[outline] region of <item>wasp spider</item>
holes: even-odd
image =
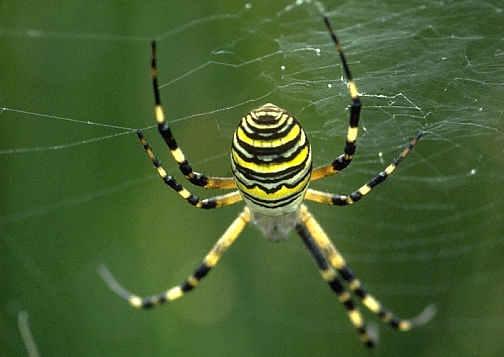
[[[323,19],[338,52],[346,78],[351,101],[349,112],[349,124],[343,153],[330,164],[312,169],[312,154],[307,136],[297,119],[278,106],[268,103],[252,111],[242,118],[233,136],[231,151],[231,162],[233,177],[209,177],[193,170],[186,157],[178,145],[166,120],[160,98],[157,76],[156,44],[152,42],[152,80],[155,99],[155,116],[159,131],[183,174],[192,184],[206,188],[221,189],[237,189],[230,193],[210,198],[200,199],[179,183],[166,172],[141,131],[137,133],[147,155],[165,184],[194,207],[208,209],[228,206],[243,200],[246,206],[205,257],[199,267],[182,283],[159,294],[147,297],[141,297],[126,291],[103,265],[100,269],[100,273],[110,288],[136,308],[149,308],[178,299],[188,292],[193,290],[218,262],[224,253],[235,241],[248,223],[252,222],[270,239],[285,238],[292,229],[297,232],[313,257],[322,277],[333,291],[346,310],[350,321],[357,331],[362,342],[369,347],[375,346],[376,338],[366,326],[363,318],[352,297],[356,297],[368,309],[396,330],[406,331],[425,323],[433,316],[434,308],[428,307],[414,319],[401,319],[388,310],[374,297],[366,291],[322,228],[303,203],[304,200],[330,205],[348,206],[359,201],[390,176],[408,155],[423,134],[418,134],[402,151],[397,158],[368,182],[350,194],[331,194],[308,188],[309,183],[340,172],[350,164],[355,153],[361,102],[343,51],[327,17]]]

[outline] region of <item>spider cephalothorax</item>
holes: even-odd
[[[308,188],[309,183],[335,174],[345,169],[351,162],[355,153],[361,104],[358,91],[338,40],[327,17],[323,18],[339,55],[351,99],[347,132],[343,153],[330,163],[312,170],[311,149],[306,134],[297,120],[286,111],[270,103],[264,105],[244,116],[234,134],[231,152],[233,177],[210,177],[194,171],[176,141],[166,120],[161,102],[157,78],[156,47],[153,41],[151,66],[155,103],[155,115],[159,131],[185,178],[194,185],[210,189],[237,189],[230,193],[201,200],[169,175],[159,161],[141,131],[137,133],[147,154],[164,183],[194,207],[208,209],[228,206],[244,200],[247,205],[204,258],[199,267],[183,282],[157,295],[141,297],[126,291],[104,266],[99,270],[110,288],[136,308],[148,308],[177,299],[195,288],[199,283],[218,262],[224,253],[234,242],[249,222],[254,222],[267,237],[273,239],[283,238],[294,228],[313,257],[321,275],[346,309],[350,321],[357,331],[362,342],[371,348],[377,340],[367,328],[363,318],[352,297],[359,299],[365,307],[396,330],[405,331],[427,322],[433,316],[434,310],[431,306],[420,315],[409,320],[399,318],[385,308],[379,301],[366,291],[361,283],[347,265],[345,260],[302,201],[310,201],[330,205],[348,206],[362,199],[394,172],[399,164],[410,152],[420,137],[421,133],[411,140],[396,159],[364,185],[348,194],[332,194]]]

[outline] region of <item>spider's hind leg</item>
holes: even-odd
[[[184,175],[192,184],[206,188],[227,189],[232,189],[236,187],[235,180],[231,177],[210,177],[198,172],[195,172],[181,149],[178,145],[166,120],[163,107],[161,103],[161,99],[158,81],[157,54],[156,47],[156,41],[151,41],[151,67],[152,83],[155,101],[154,115],[158,125],[158,131],[167,145],[171,154],[178,165],[180,170]]]
[[[234,204],[242,200],[242,198],[238,190],[233,192],[209,198],[201,199],[188,190],[183,186],[177,182],[175,178],[169,175],[155,155],[153,150],[147,141],[142,131],[138,129],[137,135],[142,145],[149,160],[151,161],[159,176],[168,187],[178,193],[178,195],[191,205],[197,208],[210,209],[223,207]]]
[[[337,173],[345,169],[351,162],[356,150],[356,143],[358,135],[358,127],[362,105],[358,90],[352,75],[344,53],[338,38],[335,33],[327,16],[324,16],[324,21],[332,40],[339,55],[345,77],[346,77],[349,94],[351,98],[351,104],[349,108],[349,118],[345,144],[343,154],[339,155],[332,163],[314,169],[312,173],[311,182]]]
[[[423,132],[419,132],[408,144],[402,151],[399,156],[394,159],[383,171],[381,171],[365,184],[358,189],[348,194],[334,194],[320,191],[309,188],[307,191],[305,198],[306,200],[329,205],[347,206],[356,203],[370,193],[377,186],[386,181],[387,178],[394,173],[399,165],[410,153],[424,134]]]

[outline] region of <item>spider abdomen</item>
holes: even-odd
[[[310,179],[312,163],[311,158],[311,149],[306,134],[298,121],[284,110],[272,104],[268,103],[249,113],[242,119],[234,134],[231,154],[232,170],[238,187],[246,203],[252,211],[262,215],[271,216],[283,215],[296,211],[302,201]]]

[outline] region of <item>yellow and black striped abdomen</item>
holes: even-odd
[[[312,163],[311,156],[311,149],[306,134],[298,121],[284,110],[272,104],[268,103],[246,115],[241,121],[233,136],[233,140],[231,157],[233,173],[238,187],[245,201],[253,213],[269,216],[279,216],[296,211],[302,201],[310,179]]]

